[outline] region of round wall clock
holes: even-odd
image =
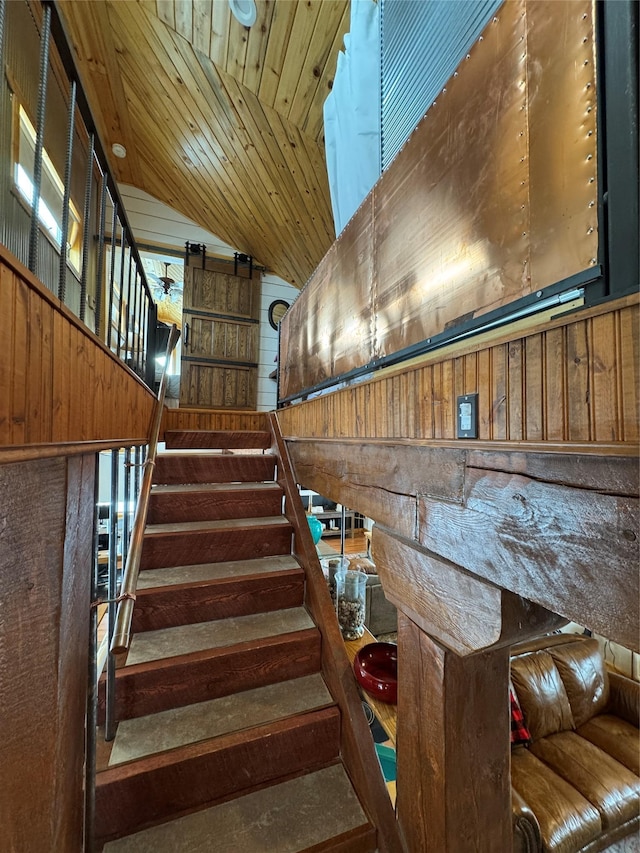
[[[278,299],[271,303],[268,310],[268,316],[269,322],[273,329],[277,329],[279,323],[290,306],[285,300]]]

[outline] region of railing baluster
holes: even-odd
[[[94,495],[94,540],[90,587],[90,600],[93,604],[90,610],[87,703],[85,774],[85,848],[86,853],[93,853],[94,846],[95,802],[97,711],[97,683],[98,677],[97,666],[98,644],[97,639],[98,617],[97,603],[98,585],[98,531],[99,523],[97,506],[99,499],[99,453],[95,453]]]
[[[124,453],[124,486],[123,529],[122,552],[123,561],[125,561],[128,552],[130,533],[130,512],[129,508],[131,499],[131,448],[127,447]]]
[[[132,351],[131,347],[132,321],[131,301],[132,279],[133,255],[130,248],[128,262],[128,280],[127,289],[126,312],[124,316],[125,326],[125,363],[132,367]]]
[[[120,358],[121,352],[123,308],[124,296],[125,257],[125,251],[127,242],[127,238],[123,227],[121,224],[121,234],[120,249],[121,253],[119,302],[118,315],[117,340],[117,354]]]
[[[109,292],[107,324],[107,345],[111,350],[112,346],[112,330],[114,291],[115,269],[115,257],[117,242],[118,210],[117,202],[113,201],[113,213],[111,243],[111,258],[109,282]]]
[[[41,188],[46,106],[51,18],[51,9],[49,5],[43,5],[43,19],[41,35],[37,117],[36,140],[35,145],[33,186],[29,243],[29,268],[33,274],[37,276],[37,260],[39,233],[39,205]]]
[[[69,224],[69,211],[74,129],[75,121],[76,91],[76,82],[72,79],[70,88],[67,133],[67,142],[64,177],[64,190],[62,214],[60,258],[58,289],[58,296],[61,301],[65,302],[66,292],[67,266],[67,248]]]
[[[94,133],[89,134],[89,148],[87,158],[87,166],[83,214],[83,232],[82,261],[80,289],[80,306],[79,317],[84,323],[86,310],[87,284],[87,279],[89,264],[89,260],[88,256],[89,250],[90,223],[93,174],[94,150]]]
[[[95,332],[99,337],[102,318],[103,289],[104,285],[103,278],[105,228],[107,189],[107,176],[103,173],[102,182],[100,212],[100,219],[98,233],[98,254],[96,270],[95,299],[96,297],[95,314]]]
[[[116,612],[114,601],[117,594],[117,559],[118,519],[117,514],[118,498],[119,450],[113,450],[111,454],[111,486],[109,528],[108,598],[108,633],[109,643],[111,643],[114,635]],[[107,660],[105,731],[105,741],[112,741],[115,735],[115,657],[109,653]]]

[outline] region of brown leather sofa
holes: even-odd
[[[594,853],[639,830],[640,746],[638,725],[640,710],[640,684],[607,670],[597,640],[572,634],[558,634],[513,647],[511,654],[512,686],[519,702],[530,737],[529,744],[513,746],[511,772],[515,853]]]

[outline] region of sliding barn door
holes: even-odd
[[[185,271],[183,309],[183,328],[180,393],[180,405],[186,407],[256,409],[259,335],[260,279],[253,280],[223,273],[187,267]]]

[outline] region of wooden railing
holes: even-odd
[[[281,434],[276,413],[269,413],[269,420],[278,469],[278,480],[285,494],[285,513],[294,527],[294,553],[305,572],[305,604],[322,635],[322,671],[328,687],[342,714],[341,753],[348,773],[368,815],[378,832],[378,846],[381,853],[399,853],[403,850],[389,797],[385,787],[369,729],[327,587],[302,506],[286,445]]]
[[[138,500],[130,544],[123,576],[119,599],[114,633],[110,643],[111,654],[119,654],[128,650],[131,639],[131,627],[142,547],[148,507],[164,405],[167,382],[167,368],[169,357],[179,339],[179,331],[173,324],[167,345],[165,364],[160,384],[149,437],[149,443],[143,479]]]

